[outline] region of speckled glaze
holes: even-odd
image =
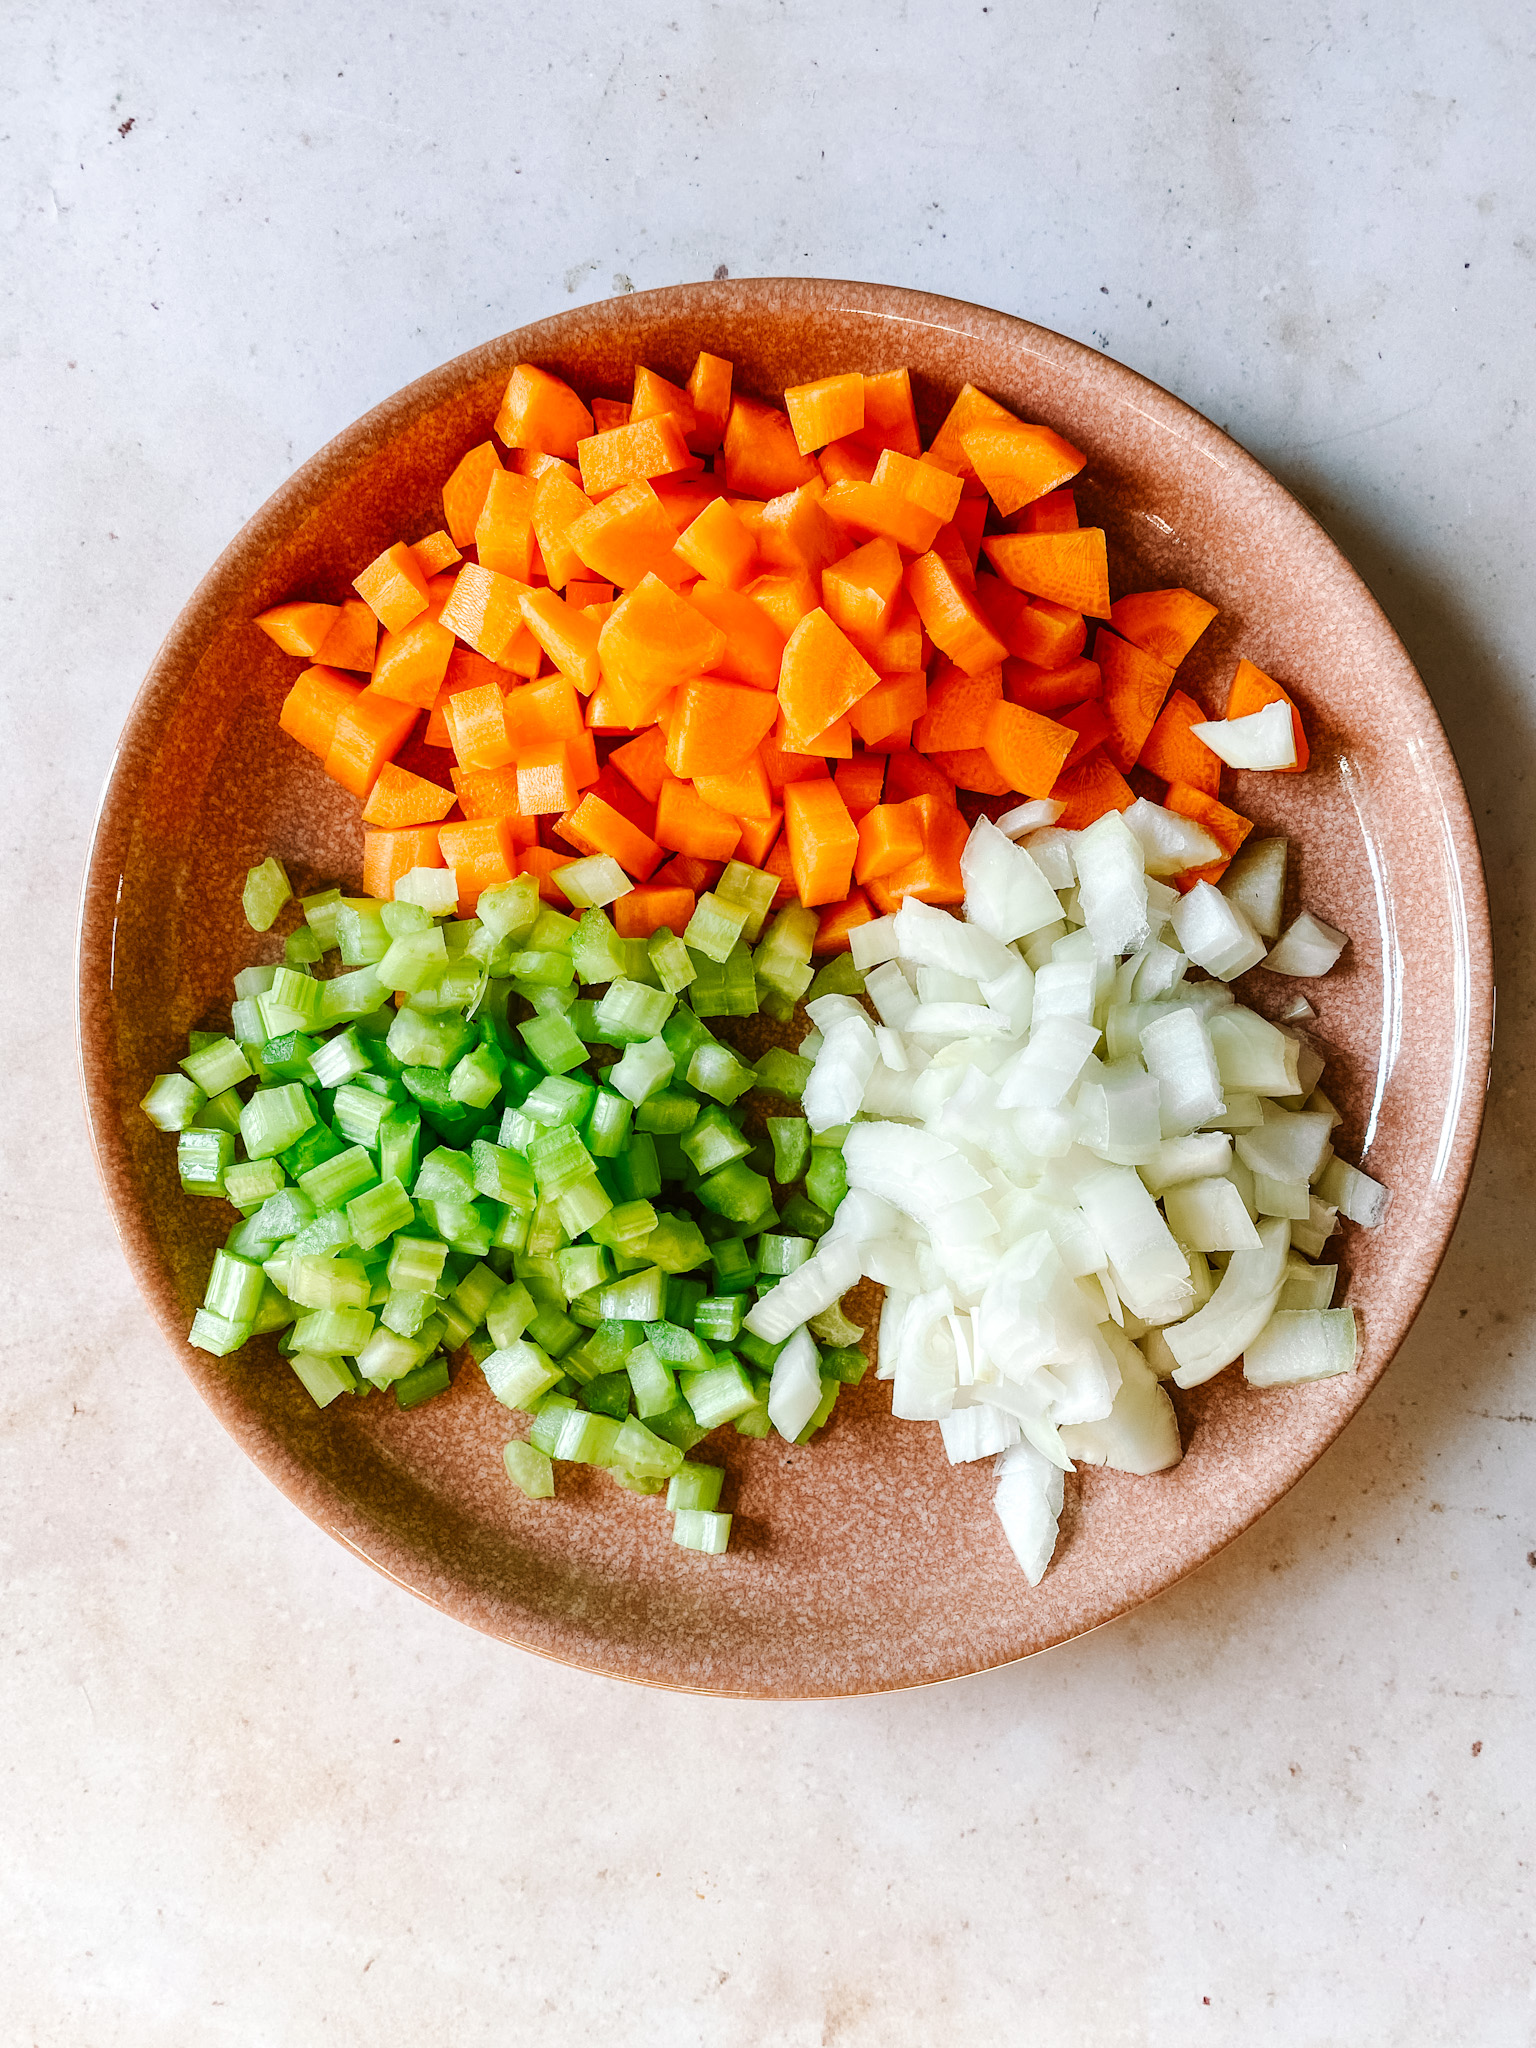
[[[998,313],[909,291],[823,281],[729,281],[626,297],[568,313],[493,341],[397,394],[319,453],[239,534],[177,620],[131,711],[106,791],[85,884],[80,937],[80,1043],[86,1097],[101,1175],[130,1263],[176,1354],[221,1423],[293,1502],[382,1573],[480,1630],[562,1662],[651,1685],[758,1698],[845,1695],[929,1683],[1030,1655],[1120,1615],[1196,1568],[1267,1509],[1329,1445],[1384,1370],[1426,1293],[1451,1232],[1473,1159],[1486,1080],[1493,1003],[1487,909],[1474,829],[1444,733],[1404,650],[1359,578],[1307,513],[1231,439],[1163,390],[1073,341]],[[173,1066],[189,1029],[224,1016],[234,971],[279,949],[246,930],[238,902],[245,869],[276,851],[300,888],[359,880],[358,806],[275,731],[280,698],[296,670],[249,621],[291,594],[335,600],[380,547],[440,525],[439,484],[463,450],[487,436],[510,366],[526,357],[570,377],[584,392],[626,396],[636,360],[683,378],[701,345],[736,361],[738,387],[769,394],[818,374],[910,364],[926,432],[967,378],[1086,449],[1082,515],[1107,527],[1114,590],[1187,583],[1221,608],[1179,679],[1217,712],[1239,653],[1285,682],[1305,710],[1314,756],[1309,775],[1238,777],[1236,805],[1294,841],[1292,908],[1303,903],[1353,936],[1342,966],[1308,992],[1343,1124],[1338,1147],[1394,1190],[1386,1225],[1334,1240],[1365,1330],[1358,1372],[1308,1389],[1253,1392],[1234,1370],[1177,1400],[1187,1453],[1177,1470],[1148,1480],[1089,1470],[1070,1483],[1057,1559],[1037,1590],[1018,1571],[991,1510],[990,1465],[949,1468],[935,1427],[891,1422],[888,1387],[868,1376],[810,1449],[720,1437],[736,1534],[725,1558],[704,1560],[673,1547],[667,1514],[594,1472],[562,1467],[555,1502],[526,1504],[502,1478],[498,1448],[516,1426],[470,1370],[425,1410],[401,1416],[386,1399],[316,1409],[269,1345],[223,1362],[190,1350],[184,1333],[231,1212],[181,1198],[173,1147],[135,1108],[152,1075]],[[1298,986],[1256,972],[1241,992],[1269,1013]]]

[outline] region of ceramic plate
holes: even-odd
[[[105,796],[85,886],[80,943],[80,1028],[88,1109],[105,1190],[138,1281],[195,1386],[245,1452],[314,1520],[403,1587],[485,1632],[568,1664],[663,1687],[760,1697],[843,1695],[916,1685],[1017,1660],[1124,1613],[1198,1566],[1272,1505],[1334,1439],[1386,1366],[1424,1297],[1450,1235],[1472,1162],[1486,1077],[1492,995],[1486,902],[1473,826],[1442,727],[1404,650],[1361,581],[1315,522],[1260,465],[1197,413],[1132,372],[1063,337],[996,312],[903,290],[821,281],[734,281],[637,295],[563,314],[490,343],[403,390],[316,455],[242,530],[178,618],[131,711]],[[1338,1147],[1393,1190],[1385,1226],[1334,1240],[1365,1335],[1356,1374],[1304,1389],[1252,1392],[1234,1369],[1176,1400],[1188,1453],[1173,1473],[1143,1479],[1090,1470],[1071,1482],[1055,1563],[1037,1590],[1020,1575],[992,1511],[990,1464],[950,1468],[936,1427],[891,1422],[888,1386],[869,1375],[810,1449],[720,1436],[736,1525],[729,1554],[706,1560],[673,1547],[668,1516],[592,1471],[562,1466],[555,1502],[526,1504],[500,1471],[507,1421],[472,1368],[423,1411],[342,1400],[321,1413],[268,1345],[222,1362],[190,1350],[184,1335],[230,1212],[180,1197],[173,1148],[135,1108],[154,1073],[173,1068],[189,1029],[224,1020],[232,974],[264,951],[242,923],[239,888],[249,865],[276,851],[300,887],[360,883],[358,806],[275,730],[293,668],[250,620],[291,594],[336,600],[381,547],[440,525],[439,486],[463,450],[487,437],[510,367],[527,357],[592,393],[626,397],[637,360],[682,379],[700,346],[735,360],[738,388],[765,394],[834,371],[910,365],[926,438],[966,379],[1069,435],[1090,457],[1078,491],[1085,522],[1107,527],[1114,590],[1187,584],[1221,608],[1179,677],[1217,712],[1239,653],[1283,681],[1303,707],[1313,745],[1310,774],[1239,778],[1235,804],[1293,841],[1301,901],[1353,937],[1341,968],[1309,989],[1329,1059],[1326,1085],[1345,1115]],[[1254,1006],[1273,1011],[1286,984],[1251,975]]]

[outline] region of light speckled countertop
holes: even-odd
[[[45,2048],[627,2042],[897,2048],[947,2039],[1063,2044],[1526,2044],[1536,2037],[1529,1622],[1536,1585],[1530,1230],[1532,624],[1533,20],[1517,4],[1405,5],[1374,22],[1318,4],[935,4],[782,0],[505,8],[24,0],[10,13],[1,131],[4,613],[5,1023],[3,1566],[0,2039]],[[1463,763],[1488,864],[1500,954],[1500,1045],[1482,1158],[1459,1233],[1418,1327],[1362,1416],[1294,1494],[1210,1567],[1145,1611],[1035,1662],[923,1693],[836,1705],[755,1707],[644,1693],[554,1668],[472,1635],[392,1589],[290,1509],[219,1433],[165,1353],[131,1286],[92,1176],[72,1068],[72,920],[93,808],[124,712],[160,637],[215,552],[301,459],[379,397],[477,341],[572,302],[713,273],[872,277],[985,301],[1094,342],[1216,418],[1310,504],[1364,573],[1417,659]]]

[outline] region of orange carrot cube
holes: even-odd
[[[300,601],[280,604],[258,615],[253,622],[265,632],[284,653],[317,661],[324,645],[340,616],[340,607],[324,603]]]
[[[531,364],[521,363],[512,371],[495,425],[495,432],[509,448],[533,449],[575,462],[578,442],[593,432],[593,416],[568,384],[558,377]]]
[[[862,752],[841,763],[834,774],[834,781],[855,823],[880,802],[888,763],[882,753]]]
[[[520,599],[527,585],[513,578],[467,562],[458,570],[451,594],[440,615],[441,623],[474,650],[501,667],[522,671],[529,650],[538,651],[521,613]]]
[[[440,868],[446,864],[439,843],[440,828],[427,826],[394,830],[367,830],[364,834],[363,883],[364,893],[378,901],[392,901],[397,882],[417,867]]]
[[[859,835],[835,783],[830,780],[791,783],[784,792],[785,828],[791,867],[800,901],[807,909],[839,901],[849,894]]]
[[[595,500],[608,495],[627,484],[695,469],[698,462],[689,449],[676,416],[667,412],[584,438],[576,449],[585,493]]]
[[[400,630],[428,607],[427,577],[405,543],[398,541],[382,552],[354,581],[354,588],[387,630]]]
[[[1078,738],[1075,731],[1002,698],[994,704],[987,718],[983,746],[1003,786],[993,794],[1012,789],[1032,798],[1049,797],[1064,768]]]
[[[1103,529],[1090,527],[1067,532],[993,535],[984,539],[982,547],[1001,576],[1017,588],[1090,616],[1108,619],[1110,608],[1106,539]]]
[[[679,688],[667,745],[667,769],[680,780],[729,772],[751,756],[776,722],[778,706],[773,695],[745,685],[698,677]]]
[[[691,444],[700,454],[712,454],[721,446],[731,408],[733,368],[732,362],[700,351],[689,379],[688,395],[693,407],[697,424]]]
[[[788,628],[782,631],[775,617],[751,595],[751,584],[746,591],[737,591],[706,577],[694,585],[686,597],[690,605],[719,631],[723,643],[709,664],[710,672],[769,691],[777,689]]]
[[[454,693],[443,705],[443,715],[458,764],[463,769],[496,769],[510,764],[514,758],[514,746],[507,728],[504,697],[499,685],[492,683]]]
[[[788,417],[775,407],[737,394],[733,399],[723,439],[725,484],[728,491],[770,500],[820,476],[813,458],[800,452]]]
[[[626,588],[638,585],[648,573],[676,588],[687,572],[674,553],[677,532],[656,491],[643,479],[623,486],[571,523],[567,530],[568,543],[582,562],[597,575]]]
[[[562,675],[568,677],[583,695],[590,695],[602,678],[598,649],[600,625],[584,610],[562,600],[553,590],[526,591],[519,602],[529,630]]]
[[[725,650],[727,634],[655,576],[646,576],[617,604],[600,631],[599,646],[605,681],[611,672],[632,683],[670,688],[693,674],[708,673]]]
[[[961,443],[968,461],[1000,512],[1006,515],[1064,485],[1085,466],[1086,455],[1048,427],[1012,421],[977,425],[962,433]]]
[[[865,388],[862,374],[853,371],[785,389],[784,402],[799,453],[806,457],[833,440],[862,430],[865,416]]]
[[[662,860],[662,847],[596,794],[588,790],[560,825],[561,834],[584,854],[609,854],[633,879],[644,881]]]
[[[534,546],[533,505],[538,486],[530,479],[511,471],[500,470],[491,476],[474,535],[478,563],[484,569],[499,573],[526,584],[532,573]]]
[[[942,526],[954,519],[961,500],[963,486],[961,479],[928,461],[915,460],[891,449],[881,453],[873,478],[875,487],[892,491],[936,518]]]
[[[397,632],[386,630],[378,647],[371,687],[381,695],[428,710],[433,708],[455,646],[454,634],[426,612]]]
[[[400,768],[391,762],[381,768],[362,814],[364,823],[391,830],[442,822],[455,802],[455,792]]]
[[[994,633],[972,594],[938,555],[930,552],[908,565],[907,585],[925,629],[936,646],[969,675],[976,675],[1001,663],[1009,651],[1004,642]]]
[[[529,747],[519,752],[516,762],[519,812],[525,816],[557,815],[572,809],[578,800],[578,786],[573,769],[570,745],[562,740]]]
[[[370,688],[357,693],[336,720],[330,747],[325,757],[325,773],[358,796],[367,798],[383,765],[399,750],[415,723],[418,707],[376,695]]]
[[[831,905],[823,912],[813,942],[813,954],[831,955],[850,949],[850,930],[872,921],[873,915],[869,902],[862,889],[855,887],[841,902]]]
[[[412,545],[411,552],[430,580],[446,569],[456,565],[463,559],[460,551],[446,531],[438,529]]]
[[[371,610],[360,598],[345,599],[316,659],[336,669],[370,672],[373,668],[379,628],[377,620]]]
[[[280,729],[323,761],[330,750],[339,716],[361,695],[362,687],[353,678],[329,667],[315,664],[301,672],[286,697],[279,716]]]
[[[682,532],[674,547],[679,559],[701,576],[736,590],[750,579],[757,555],[757,544],[729,502],[723,497],[713,499]]]
[[[889,538],[876,538],[823,568],[821,575],[822,606],[843,632],[872,639],[884,633],[891,621],[902,585],[903,567],[898,547]]]
[[[855,863],[855,878],[861,884],[887,876],[917,859],[923,849],[923,836],[919,815],[908,801],[895,804],[880,804],[869,810],[858,821],[859,845]]]
[[[872,483],[840,482],[829,489],[823,504],[827,515],[853,534],[869,537],[887,537],[910,554],[921,554],[930,548],[943,520],[891,487]]]
[[[657,804],[656,838],[662,847],[706,860],[728,861],[735,854],[741,835],[739,822],[705,803],[687,782],[670,780],[662,785]]]
[[[927,708],[914,724],[915,745],[926,755],[938,751],[982,747],[986,725],[993,707],[1003,697],[1003,677],[1000,665],[971,676],[947,661],[939,664],[927,690]]]
[[[625,939],[648,938],[656,931],[665,927],[679,936],[692,918],[697,902],[695,891],[684,887],[651,885],[637,887],[615,901],[610,908],[617,936]]]
[[[889,749],[897,734],[911,731],[915,721],[921,719],[927,708],[930,691],[925,676],[919,671],[885,676],[849,710],[848,716],[853,729],[867,748]]]

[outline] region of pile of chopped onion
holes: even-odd
[[[1242,1356],[1250,1384],[1289,1385],[1351,1370],[1357,1346],[1354,1310],[1331,1307],[1338,1267],[1317,1263],[1341,1216],[1371,1226],[1384,1216],[1387,1191],[1332,1152],[1338,1115],[1319,1085],[1324,1059],[1307,1039],[1236,1002],[1226,983],[1262,961],[1280,930],[1286,843],[1259,841],[1222,878],[1178,891],[1160,879],[1211,859],[1202,828],[1145,800],[1077,832],[1056,829],[1057,805],[1036,802],[973,829],[963,856],[964,921],[914,899],[851,935],[866,1000],[830,993],[812,1001],[804,1111],[816,1133],[841,1128],[849,1189],[816,1253],[754,1306],[746,1323],[767,1342],[787,1340],[863,1275],[885,1286],[878,1363],[899,1419],[937,1422],[951,1462],[997,1458],[997,1513],[1029,1582],[1039,1583],[1055,1548],[1064,1474],[1078,1461],[1143,1475],[1167,1469],[1183,1455],[1177,1419],[1163,1382],[1196,1387]],[[815,1375],[791,1341],[774,1367],[770,1414],[792,1436],[818,1398]],[[1303,916],[1268,960],[1285,973],[1321,973],[1347,940]]]

